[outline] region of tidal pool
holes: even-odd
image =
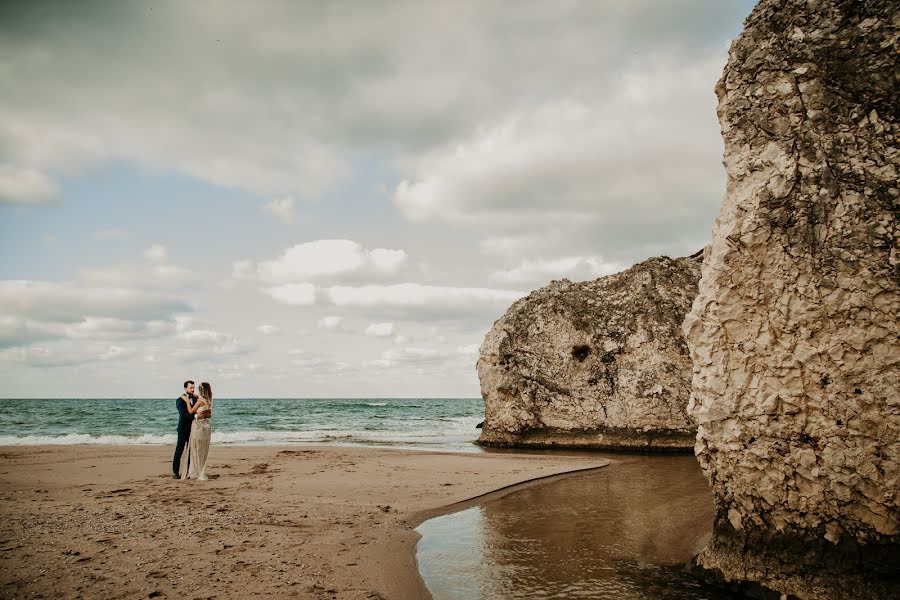
[[[712,530],[714,506],[710,489],[693,456],[606,456],[614,462],[599,471],[578,475],[511,493],[467,509],[428,520],[416,529],[422,536],[417,546],[417,558],[421,575],[435,600],[566,599],[701,599],[718,600],[737,597],[701,583],[684,569],[684,565],[704,546]]]

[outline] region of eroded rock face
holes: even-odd
[[[898,249],[898,112],[900,104],[896,67],[899,54],[897,1],[762,0],[747,20],[745,31],[734,43],[717,91],[728,178],[727,196],[704,259],[699,294],[683,328],[694,360],[693,395],[689,411],[699,424],[696,453],[713,487],[718,509],[715,535],[697,562],[730,580],[755,581],[770,589],[804,598],[900,597],[896,579],[900,565],[900,343],[900,253]]]
[[[556,281],[518,301],[494,325],[483,342],[477,366],[485,408],[485,420],[479,444],[505,446],[562,446],[675,450],[693,448],[696,429],[685,411],[690,392],[691,364],[680,327],[697,291],[700,259],[663,257],[650,259],[618,274],[587,282]]]

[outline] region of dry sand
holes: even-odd
[[[208,469],[210,481],[180,481],[170,478],[171,446],[35,446],[0,448],[0,598],[226,598],[277,597],[371,599],[429,598],[415,563],[416,526],[427,517],[446,511],[447,507],[532,480],[607,464],[606,459],[581,456],[416,452],[384,449],[310,446],[212,447]]]

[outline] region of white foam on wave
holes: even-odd
[[[465,428],[465,435],[460,435],[462,428],[454,431],[417,430],[403,431],[356,431],[352,430],[338,431],[258,431],[212,432],[212,444],[232,444],[261,445],[295,443],[363,443],[372,442],[380,444],[421,444],[440,445],[444,443],[463,443],[475,438],[474,424]],[[176,434],[155,435],[151,434],[135,435],[110,435],[66,434],[64,435],[30,435],[26,436],[0,435],[0,446],[61,445],[174,445],[176,441]]]
[[[378,407],[382,406],[386,406],[388,404],[385,402],[374,402],[372,403],[367,403],[366,402],[367,406]]]
[[[133,436],[117,435],[66,434],[57,436],[39,435],[18,436],[8,435],[0,435],[0,445],[16,446],[21,445],[84,445],[88,444],[105,445],[139,445],[176,444],[176,434],[164,435],[156,435],[148,434]]]
[[[66,434],[57,436],[43,435],[13,436],[9,435],[0,435],[0,445],[16,446],[21,445],[175,445],[177,438],[175,434],[157,435],[150,434],[136,435],[110,435]],[[276,443],[321,441],[325,436],[324,432],[280,431],[239,431],[237,432],[212,432],[212,443],[229,444]]]

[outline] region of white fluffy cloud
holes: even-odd
[[[460,346],[456,348],[456,353],[460,355],[467,356],[471,356],[479,354],[480,345],[476,343],[464,346]]]
[[[327,316],[322,318],[317,321],[317,327],[321,329],[330,330],[334,331],[339,329],[342,326],[343,318],[344,317],[338,316],[331,315],[333,316]]]
[[[279,328],[273,325],[264,324],[257,327],[257,330],[261,333],[265,335],[271,335],[278,332]]]
[[[394,332],[394,327],[392,322],[384,322],[382,323],[372,323],[364,331],[365,335],[376,337],[391,337]]]
[[[144,253],[145,258],[153,262],[160,263],[166,262],[167,258],[167,253],[166,248],[162,245],[156,244],[147,249]]]
[[[575,281],[594,279],[621,271],[625,267],[618,263],[605,261],[600,257],[587,256],[589,257],[565,257],[557,259],[526,259],[514,268],[495,271],[488,277],[495,282],[521,285],[525,283],[534,284],[544,284],[553,279],[565,277]]]
[[[0,165],[0,201],[4,202],[19,203],[45,202],[53,198],[57,193],[57,187],[47,175],[33,168],[23,167],[18,167],[11,165]]]
[[[318,279],[351,276],[381,276],[395,274],[407,261],[406,253],[402,250],[379,248],[368,250],[354,241],[343,239],[325,239],[295,245],[287,249],[277,259],[260,262],[254,266],[252,261],[242,260],[234,263],[232,271],[234,277],[245,279],[255,276],[263,282],[280,284],[289,283],[300,283]]]
[[[310,306],[316,303],[316,289],[314,285],[307,283],[298,283],[294,284],[287,284],[265,288],[262,290],[274,299],[282,303],[293,306]]]
[[[176,359],[200,362],[216,362],[224,360],[235,355],[245,354],[251,351],[252,347],[242,342],[236,337],[230,334],[210,329],[187,329],[180,332],[175,336],[171,353]]]
[[[264,210],[277,218],[283,222],[288,224],[293,223],[296,217],[294,198],[291,196],[284,196],[273,200],[264,206]]]

